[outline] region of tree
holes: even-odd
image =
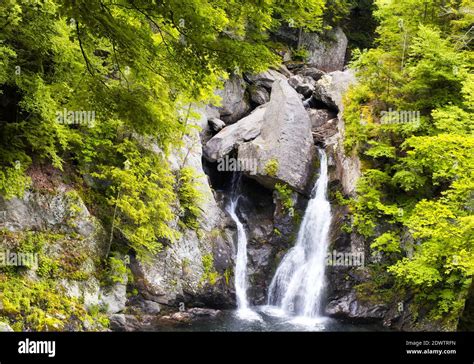
[[[352,202],[355,230],[368,237],[372,249],[382,252],[387,258],[381,264],[392,276],[393,289],[406,288],[417,296],[415,304],[429,308],[430,318],[439,319],[449,328],[454,328],[462,310],[467,291],[474,273],[473,199],[474,193],[473,157],[474,137],[472,130],[473,99],[472,52],[470,44],[473,5],[465,1],[456,2],[413,0],[396,1],[378,1],[375,14],[379,21],[377,47],[357,54],[352,64],[358,72],[359,83],[346,94],[345,120],[347,137],[345,143],[348,152],[357,151],[365,167],[358,188],[358,197]],[[387,120],[383,116],[393,112],[397,117]],[[400,117],[402,113],[415,116],[411,119]]]

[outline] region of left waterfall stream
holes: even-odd
[[[250,308],[247,295],[248,282],[247,271],[247,265],[248,261],[247,254],[247,246],[248,242],[246,232],[243,224],[238,216],[237,210],[239,201],[241,197],[240,191],[241,179],[241,173],[235,172],[232,178],[230,201],[226,209],[229,214],[236,225],[237,229],[237,240],[235,264],[234,275],[237,306],[237,311],[236,313],[239,318],[246,320],[261,320],[260,316]]]

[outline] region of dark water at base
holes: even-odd
[[[334,331],[338,332],[347,331],[353,332],[362,331],[385,331],[382,327],[371,324],[364,325],[360,324],[356,325],[341,322],[337,320],[329,318],[322,318],[312,320],[301,318],[271,314],[261,308],[257,308],[253,319],[248,319],[242,318],[236,310],[232,310],[222,311],[214,317],[201,317],[185,323],[180,322],[176,323],[170,323],[156,327],[150,328],[150,331],[173,331],[196,332],[287,332],[307,332]]]

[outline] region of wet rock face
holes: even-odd
[[[285,212],[275,192],[262,186],[255,180],[243,176],[241,180],[240,198],[237,210],[237,214],[244,225],[248,241],[247,249],[248,255],[247,271],[249,284],[248,289],[248,297],[251,304],[256,305],[266,304],[267,296],[267,290],[277,266],[286,250],[292,246],[298,230],[298,223],[294,217]],[[307,200],[301,197],[295,191],[295,210],[298,214],[303,215]]]
[[[371,321],[379,321],[383,319],[388,310],[386,306],[378,304],[365,304],[356,297],[355,293],[351,291],[349,294],[342,297],[338,300],[331,301],[326,307],[326,314],[329,316],[358,322]]]
[[[346,70],[342,72],[338,71],[326,74],[316,83],[316,88],[313,94],[312,99],[325,105],[327,111],[317,110],[310,110],[310,116],[312,121],[313,135],[317,143],[326,147],[333,167],[331,174],[331,181],[339,181],[343,195],[350,196],[354,196],[357,181],[360,176],[360,162],[357,156],[351,155],[347,155],[344,149],[344,141],[343,98],[344,94],[352,84],[356,82],[354,73],[350,70]],[[324,120],[328,117],[338,111],[337,119]]]
[[[261,304],[265,302],[266,287],[272,264],[272,257],[274,256],[276,247],[271,245],[274,228],[273,215],[275,207],[273,201],[272,191],[265,188],[260,185],[255,181],[244,177],[241,181],[241,196],[238,207],[238,215],[244,225],[247,234],[248,242],[248,261],[247,270],[249,282],[249,288],[248,295],[250,300],[255,304]]]
[[[353,233],[348,233],[343,230],[343,224],[350,224],[350,219],[347,206],[341,206],[337,205],[336,201],[331,201],[332,211],[332,223],[330,233],[330,239],[331,243],[328,250],[328,254],[333,258],[332,263],[327,266],[326,273],[327,287],[326,285],[325,313],[326,315],[354,323],[375,322],[381,322],[386,316],[390,308],[385,304],[361,297],[357,292],[356,286],[362,284],[369,282],[371,278],[369,271],[366,266],[367,262],[368,253],[365,249],[364,240],[359,236]],[[345,254],[350,257],[346,262],[341,261],[337,261],[337,254]],[[341,186],[334,182],[329,188],[333,191],[340,190]],[[358,257],[356,260],[351,257]]]

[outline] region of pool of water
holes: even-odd
[[[341,322],[337,320],[325,317],[316,318],[312,318],[289,316],[274,307],[262,306],[247,311],[229,310],[222,311],[214,317],[209,316],[197,318],[190,322],[175,322],[153,327],[149,327],[147,331],[163,331],[222,332],[286,332],[290,331],[297,332],[328,331],[384,331],[382,327],[371,324],[363,325],[359,324],[355,325]]]

